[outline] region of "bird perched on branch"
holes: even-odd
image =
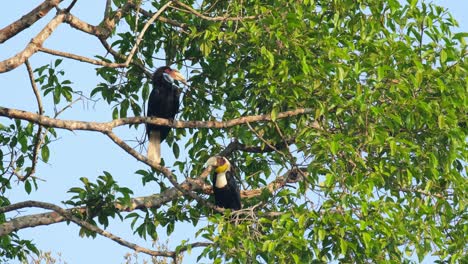
[[[157,69],[152,78],[153,89],[150,94],[147,110],[147,117],[156,117],[170,119],[174,119],[179,109],[180,104],[179,99],[181,91],[173,82],[175,80],[180,81],[185,84],[187,84],[185,79],[180,72],[167,66],[165,66]],[[147,124],[147,132],[149,140],[147,159],[153,160],[160,164],[161,161],[160,143],[167,137],[171,127],[157,125]]]
[[[241,208],[240,191],[239,187],[234,176],[234,170],[227,158],[220,156],[215,156],[208,159],[205,165],[205,167],[211,166],[215,168],[215,173],[212,179],[213,184],[213,188],[215,200],[215,204],[220,207],[227,208],[234,210],[238,210]]]

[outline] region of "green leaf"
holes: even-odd
[[[272,121],[276,121],[277,116],[278,112],[278,108],[274,107],[272,110],[271,115],[271,119]]]
[[[44,145],[41,150],[41,152],[42,160],[46,163],[47,163],[49,159],[50,153],[49,149],[47,145]]]
[[[456,39],[460,40],[464,38],[468,38],[468,32],[461,32],[454,34],[453,38]]]
[[[59,66],[62,62],[64,60],[60,59],[56,59],[54,65],[55,67]]]
[[[438,118],[438,127],[441,129],[445,128],[445,119],[443,115],[439,115]]]
[[[174,143],[173,146],[173,152],[176,159],[180,158],[179,157],[180,151],[179,147],[177,143]]]
[[[24,184],[25,191],[29,194],[30,194],[32,189],[31,183],[28,179],[26,182],[25,180],[25,186]]]
[[[112,118],[114,119],[118,119],[119,118],[119,114],[118,109],[119,108],[115,107],[112,113]]]
[[[440,59],[442,64],[446,62],[447,60],[447,52],[443,49],[440,54]]]

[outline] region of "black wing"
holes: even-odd
[[[232,209],[237,210],[241,209],[240,190],[236,180],[232,172],[226,172],[227,184],[224,188],[218,188],[214,186],[213,187],[214,194],[215,198],[215,204],[220,207]],[[217,182],[216,181],[216,173],[213,178],[213,183]]]
[[[173,87],[172,83],[168,83],[164,81],[157,83],[155,83],[153,89],[150,94],[147,111],[147,116],[153,116],[157,117],[170,119],[174,119],[179,109],[180,104],[179,99],[180,92],[178,91],[177,87]],[[148,134],[150,130],[155,130],[160,131],[161,135],[161,141],[163,141],[167,136],[170,130],[170,127],[164,126],[152,125],[147,125],[147,130]]]

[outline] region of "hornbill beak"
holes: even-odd
[[[224,157],[220,156],[213,156],[215,157],[210,157],[205,164],[205,167],[214,167],[216,172],[218,173],[222,173],[227,171],[230,170],[231,166],[229,161]]]
[[[218,160],[217,162],[218,158],[216,157],[210,157],[206,162],[204,166],[204,167],[217,166],[218,164]]]
[[[186,79],[184,77],[178,70],[172,69],[169,74],[173,79],[179,81],[188,86]]]

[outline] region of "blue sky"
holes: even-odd
[[[47,181],[40,183],[39,191],[27,196],[21,187],[13,185],[19,189],[8,193],[8,198],[13,202],[28,200],[39,200],[58,204],[72,196],[66,192],[70,187],[81,186],[79,177],[87,177],[92,180],[101,175],[103,170],[109,171],[120,184],[133,189],[136,196],[142,196],[154,193],[155,186],[150,184],[145,186],[141,186],[141,179],[133,172],[144,167],[104,136],[100,134],[89,132],[72,132],[61,130],[59,140],[51,145],[51,156],[48,164],[40,164],[37,171],[37,176]],[[78,226],[62,224],[22,230],[18,233],[25,239],[31,239],[36,242],[38,247],[46,251],[61,252],[63,260],[69,263],[124,263],[123,256],[132,250],[119,246],[114,242],[99,236],[95,239],[78,237]],[[35,112],[37,108],[24,65],[0,76],[1,91],[0,105]],[[63,23],[45,43],[45,47],[84,55],[93,54],[103,54],[103,50],[96,39],[72,29]],[[73,88],[89,93],[100,80],[96,76],[94,66],[65,59],[61,66],[67,71],[65,77],[73,81]],[[99,103],[95,105],[90,102],[78,102],[69,110],[64,112],[59,118],[94,121],[108,121],[111,116],[111,110],[107,104]],[[55,12],[50,12],[47,16],[25,31],[0,46],[0,60],[3,60],[22,50],[32,37],[53,17]],[[42,1],[30,0],[27,5],[22,1],[6,1],[0,11],[0,29],[25,14]],[[103,13],[105,1],[78,1],[72,12],[82,19],[92,24],[97,24]],[[455,30],[468,32],[468,22],[466,14],[468,7],[468,1],[440,1],[433,2],[447,7],[460,24],[460,28]],[[152,246],[151,241],[145,241],[132,234],[128,224],[116,220],[110,226],[108,230],[130,241],[148,247]],[[184,224],[176,230],[175,240],[185,239],[193,235],[194,228]],[[38,53],[29,60],[34,68],[50,63],[51,56]],[[126,140],[135,139],[135,131],[124,127],[116,130],[117,134]],[[169,165],[173,162],[172,152],[164,143],[162,153],[169,153]],[[185,257],[187,263],[194,262],[197,255],[195,250],[192,255]],[[52,115],[54,109],[46,107],[46,114]],[[177,241],[170,241],[169,247],[173,249]],[[141,127],[137,136],[141,137],[144,132]],[[41,212],[43,210],[28,210],[28,213]],[[425,263],[431,263],[429,258]],[[2,117],[1,122],[6,122]],[[161,233],[165,234],[164,228]]]

